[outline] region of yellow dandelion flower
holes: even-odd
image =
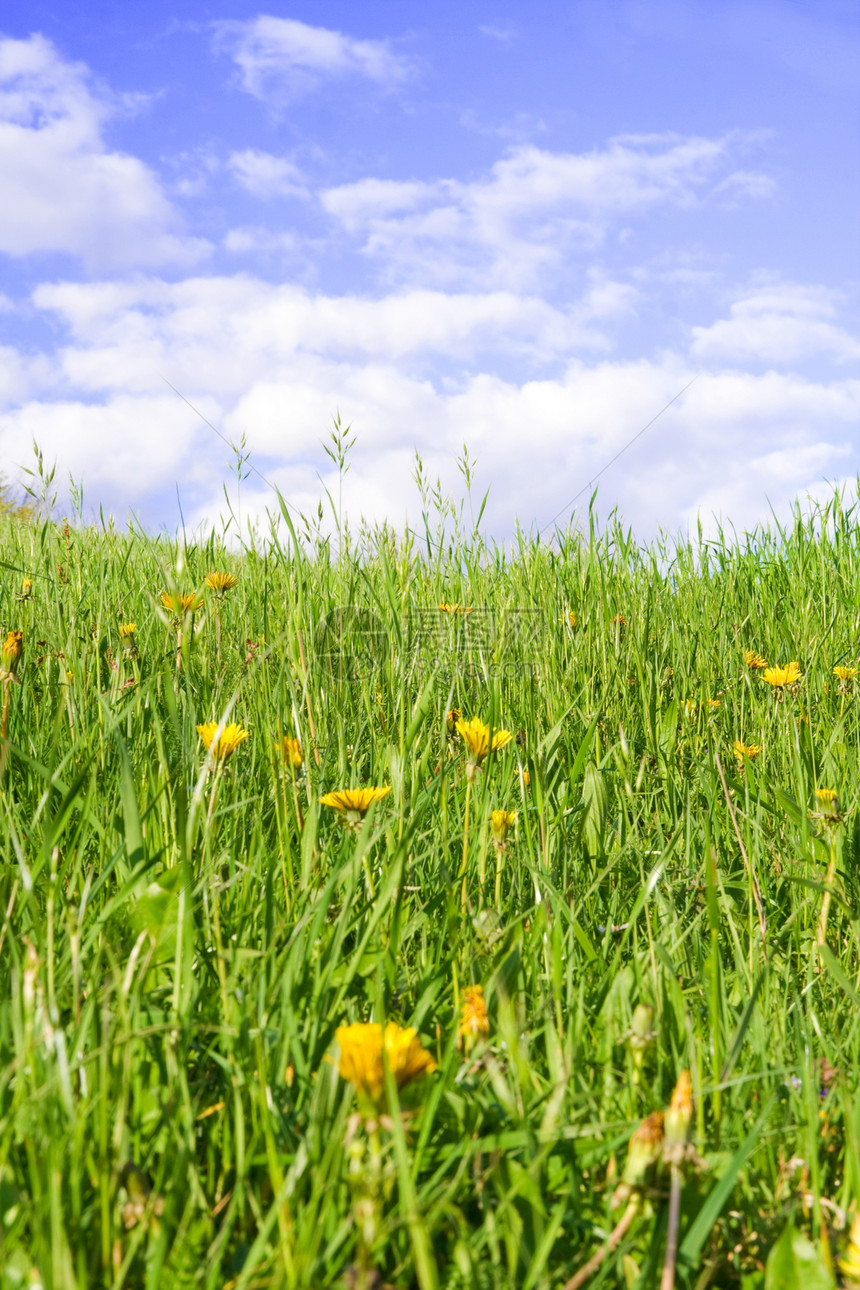
[[[821,818],[830,821],[838,821],[842,819],[840,803],[837,791],[827,787],[823,787],[815,789],[815,795],[819,805]]]
[[[355,824],[360,822],[374,803],[384,798],[391,790],[390,786],[347,789],[330,792],[320,798],[321,804],[329,806],[343,814],[348,823]]]
[[[136,623],[132,622],[122,623],[119,626],[120,637],[123,639],[129,638],[129,637],[133,638],[136,632]]]
[[[745,650],[744,656],[747,667],[754,671],[764,669],[768,666],[766,661],[763,656],[752,650]]]
[[[849,694],[852,690],[854,681],[858,673],[858,669],[855,667],[840,665],[833,668],[833,673],[837,678],[839,682],[838,689],[841,694]]]
[[[21,591],[17,593],[15,598],[20,601],[27,601],[32,599],[32,579],[26,576],[22,581]]]
[[[762,746],[753,744],[748,746],[741,741],[736,739],[733,743],[733,748],[734,754],[740,764],[742,764],[747,760],[754,760],[763,750]]]
[[[161,596],[162,605],[170,612],[178,616],[196,612],[202,606],[203,600],[199,593],[178,594],[163,592]]]
[[[464,1042],[468,1050],[481,1035],[488,1035],[490,1029],[486,1003],[484,999],[482,986],[478,984],[464,989],[461,1017],[458,1028],[458,1040],[460,1047]]]
[[[465,743],[472,765],[479,766],[491,751],[497,751],[504,747],[512,740],[513,736],[510,731],[502,729],[494,729],[491,736],[490,728],[477,716],[468,721],[458,720],[455,727]]]
[[[501,809],[491,811],[490,819],[494,845],[498,847],[506,847],[508,833],[515,823],[518,813]]]
[[[15,629],[8,630],[0,655],[0,673],[6,676],[15,676],[23,653],[23,631]]]
[[[208,752],[211,751],[215,761],[224,761],[235,752],[239,745],[250,737],[250,732],[244,729],[236,723],[227,723],[213,748],[213,743],[219,723],[213,721],[196,726],[197,732]]]
[[[204,581],[205,585],[215,592],[216,596],[220,599],[230,590],[234,588],[238,585],[238,580],[234,575],[222,572],[212,571],[205,576]]]
[[[300,742],[298,738],[284,735],[281,739],[280,746],[284,764],[295,769],[301,767],[303,760],[303,754]]]
[[[793,685],[798,682],[801,676],[800,667],[798,661],[793,661],[782,667],[778,666],[766,667],[762,673],[763,679],[775,689],[782,689]]]
[[[853,1218],[845,1254],[839,1261],[839,1269],[851,1284],[860,1284],[860,1213]]]
[[[436,1069],[436,1063],[424,1047],[414,1028],[402,1028],[394,1022],[388,1022],[384,1031],[379,1023],[356,1023],[336,1028],[335,1038],[339,1046],[338,1070],[341,1077],[351,1082],[358,1093],[378,1105],[382,1099],[384,1092],[383,1050],[389,1068],[399,1090],[423,1075]]]
[[[523,791],[530,787],[530,773],[528,769],[518,769],[515,770],[514,775],[519,778],[520,784]]]
[[[474,609],[461,605],[458,603],[438,602],[437,609],[442,612],[454,615],[463,614],[471,614]]]

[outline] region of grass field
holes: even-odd
[[[736,539],[642,548],[619,524],[491,549],[443,508],[425,536],[281,534],[239,555],[216,539],[193,544],[41,519],[2,527],[0,594],[3,711],[0,903],[0,1261],[3,1287],[69,1288],[448,1287],[819,1287],[860,1284],[860,1101],[857,1094],[860,1039],[860,726],[860,542],[855,511],[836,498],[808,518]],[[366,812],[361,797],[320,802],[332,792],[388,788]],[[490,727],[484,756],[475,717]]]

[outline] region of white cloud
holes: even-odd
[[[328,189],[320,195],[323,207],[349,235],[362,239],[364,253],[381,261],[389,275],[447,284],[473,282],[524,287],[564,263],[572,251],[594,251],[618,222],[658,207],[691,208],[722,199],[719,193],[761,195],[768,187],[766,177],[734,169],[734,156],[755,141],[755,137],[732,134],[718,139],[684,138],[672,135],[624,136],[611,140],[605,149],[579,154],[551,152],[529,145],[513,148],[482,177],[475,180],[399,181],[368,179]]]
[[[162,373],[232,440],[244,433],[257,462],[290,499],[321,497],[315,474],[330,469],[319,445],[337,409],[359,435],[344,497],[351,519],[386,517],[397,524],[419,512],[411,476],[417,447],[431,476],[458,496],[461,485],[455,462],[464,440],[478,460],[478,489],[492,484],[485,525],[499,537],[512,532],[515,518],[545,526],[559,510],[565,523],[571,500],[689,380],[694,370],[682,354],[624,363],[590,351],[569,362],[571,337],[586,336],[632,304],[624,285],[596,279],[568,313],[512,292],[464,293],[408,292],[378,300],[321,296],[240,276],[228,278],[43,285],[32,302],[70,334],[51,368],[20,389],[7,387],[7,400],[21,403],[0,415],[0,456],[18,462],[31,438],[117,511],[158,497],[169,510],[174,479],[197,516],[218,514],[230,452],[161,381]],[[700,512],[729,514],[742,526],[767,517],[767,498],[784,501],[823,474],[841,472],[860,419],[860,381],[808,379],[774,369],[758,376],[732,368],[706,373],[600,480],[601,513],[615,504],[643,539],[661,527],[673,531]],[[551,374],[503,375],[506,353],[528,354],[530,345],[557,357]],[[810,292],[809,309],[824,315],[831,306],[825,296]],[[2,355],[6,371],[15,372],[15,355]]]
[[[254,196],[265,199],[276,197],[300,197],[305,198],[309,196],[303,175],[298,167],[287,159],[260,151],[250,149],[230,154],[228,165],[240,185]]]
[[[261,99],[293,95],[314,89],[327,77],[357,76],[388,88],[404,81],[412,74],[412,63],[393,51],[388,41],[358,39],[335,30],[313,26],[291,19],[261,15],[249,21],[222,21],[215,24],[217,44],[229,51],[239,69],[240,83],[245,91]]]
[[[857,361],[860,357],[860,342],[829,319],[836,313],[832,293],[791,284],[763,287],[731,305],[729,318],[719,320],[707,327],[692,327],[692,353],[703,359],[793,364],[821,356],[840,362]]]
[[[37,35],[26,40],[0,39],[0,162],[5,198],[0,205],[0,252],[15,256],[57,251],[81,257],[88,265],[106,267],[192,263],[208,250],[205,241],[182,237],[179,222],[154,173],[137,158],[106,149],[100,126],[113,107],[90,90],[86,68],[63,60],[49,41]]]
[[[483,24],[478,27],[480,33],[492,39],[504,44],[508,44],[518,35],[516,27],[508,26],[503,27],[492,24]]]
[[[507,291],[448,294],[429,290],[409,291],[379,299],[313,294],[293,285],[275,286],[250,277],[190,278],[176,284],[154,279],[129,283],[44,284],[34,292],[34,305],[65,324],[72,341],[60,350],[57,360],[71,390],[146,390],[160,372],[179,383],[187,382],[221,393],[241,389],[295,361],[305,365],[312,355],[330,363],[368,361],[405,363],[412,374],[423,375],[441,357],[461,366],[489,352],[541,363],[577,352],[606,351],[610,346],[605,324],[630,310],[635,298],[627,285],[596,278],[567,310]]]

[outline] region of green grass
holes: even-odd
[[[457,522],[404,542],[383,529],[329,543],[288,533],[237,556],[215,539],[192,545],[92,527],[3,522],[0,626],[24,631],[24,656],[8,692],[8,734],[0,807],[0,1260],[3,1288],[369,1286],[558,1289],[602,1246],[623,1211],[610,1207],[637,1124],[668,1104],[681,1071],[692,1072],[694,1107],[681,1193],[677,1286],[836,1285],[852,1208],[860,1202],[860,813],[860,745],[856,686],[840,692],[834,665],[860,665],[860,546],[855,513],[835,498],[808,520],[710,543],[640,545],[616,522],[542,543],[520,536],[513,551],[487,547]],[[355,1020],[414,1026],[439,1069],[397,1092],[390,1075],[382,1124],[363,1121],[353,1087],[338,1075],[335,1028]],[[655,1165],[624,1237],[588,1280],[591,1286],[658,1286],[665,1258],[670,1169]],[[462,741],[446,729],[450,707],[516,734],[470,786],[465,909],[461,893],[466,787]],[[198,591],[213,568],[238,577],[219,609],[211,593],[180,637],[160,593]],[[392,785],[356,833],[318,799],[335,788]],[[456,1034],[464,988],[482,984],[491,1028],[466,1056]],[[251,733],[220,769],[206,756],[196,725],[226,719]],[[803,676],[783,702],[743,658],[749,648],[776,664],[798,659]],[[518,822],[498,872],[488,813],[515,809]],[[293,782],[274,743],[284,733],[300,737],[305,763]],[[838,789],[842,819],[821,821],[815,788]],[[835,864],[825,946],[817,938],[830,856]],[[630,1041],[636,1006],[651,1007],[642,1049]],[[123,652],[119,623],[135,622],[138,656]],[[764,746],[742,772],[732,741]],[[441,601],[473,607],[471,616],[439,613]],[[776,1265],[808,1258],[793,1282]],[[15,599],[26,575],[33,597]]]

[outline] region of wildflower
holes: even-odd
[[[138,651],[135,639],[136,625],[133,621],[126,623],[120,623],[119,630],[122,645],[124,653],[132,657],[136,655]]]
[[[281,751],[285,765],[297,770],[303,764],[303,754],[300,742],[298,738],[284,735],[281,740]]]
[[[767,667],[762,671],[763,679],[775,689],[782,691],[786,687],[792,686],[798,682],[801,676],[800,667],[798,661],[792,661],[784,667],[777,666]]]
[[[490,1029],[486,1003],[483,996],[483,987],[479,984],[465,989],[461,1011],[461,1017],[458,1028],[458,1046],[464,1046],[468,1052],[478,1037],[489,1034]]]
[[[759,654],[752,650],[746,650],[744,655],[746,664],[750,670],[755,671],[764,669],[768,666],[766,660]]]
[[[568,612],[568,622],[571,629],[575,630],[578,624],[578,621],[576,613],[573,609]]]
[[[860,1283],[860,1214],[856,1214],[853,1219],[849,1235],[848,1243],[845,1254],[839,1261],[839,1268],[847,1280],[853,1284]]]
[[[833,673],[837,678],[839,682],[838,688],[840,693],[846,694],[850,692],[852,688],[854,680],[858,673],[858,669],[855,667],[844,666],[840,665],[833,668]]]
[[[205,585],[211,589],[219,600],[223,598],[226,592],[236,587],[238,583],[238,579],[234,575],[227,573],[214,571],[207,574],[204,580]]]
[[[427,1050],[423,1046],[414,1027],[402,1028],[394,1022],[388,1022],[384,1031],[379,1023],[357,1023],[337,1028],[334,1035],[340,1050],[338,1070],[341,1077],[350,1081],[360,1095],[377,1104],[381,1101],[384,1091],[383,1050],[389,1068],[399,1090],[424,1074],[436,1070],[436,1064]]]
[[[528,769],[518,769],[513,773],[519,777],[521,788],[524,791],[530,787],[530,773]]]
[[[338,790],[320,797],[321,804],[329,806],[343,814],[347,823],[353,826],[359,824],[373,804],[386,796],[391,791],[390,786]]]
[[[32,599],[32,579],[26,576],[22,581],[22,587],[20,592],[16,594],[15,599],[21,601],[27,601]]]
[[[244,729],[236,723],[227,723],[213,748],[213,743],[219,723],[213,721],[196,726],[196,730],[208,752],[212,753],[213,758],[217,761],[224,761],[235,752],[239,745],[250,737],[250,732]]]
[[[0,656],[0,673],[5,678],[12,677],[16,675],[23,652],[23,631],[13,629],[8,631]]]
[[[492,810],[490,818],[494,845],[497,849],[507,849],[507,837],[510,829],[516,822],[517,814],[503,809]]]
[[[824,787],[815,789],[815,793],[820,809],[818,814],[823,821],[833,823],[841,821],[842,817],[838,793],[831,788]]]
[[[627,1188],[642,1187],[648,1172],[660,1159],[664,1141],[664,1113],[658,1110],[645,1117],[631,1136],[628,1146],[628,1154],[623,1175],[623,1181]]]
[[[513,737],[511,731],[500,729],[491,730],[478,716],[468,721],[458,720],[455,727],[465,743],[469,756],[467,774],[472,778],[490,751],[496,751],[506,746]]]
[[[439,602],[437,606],[438,610],[442,612],[454,615],[463,614],[471,614],[474,610],[470,607],[462,606],[458,603]]]
[[[733,751],[738,763],[742,766],[746,760],[754,760],[763,750],[761,745],[746,745],[740,740],[733,741]]]
[[[667,1160],[672,1153],[679,1155],[678,1149],[683,1148],[687,1141],[693,1113],[692,1084],[689,1070],[683,1070],[678,1078],[669,1107],[666,1111],[664,1118]]]
[[[164,608],[178,617],[189,613],[193,613],[202,606],[203,600],[199,593],[177,594],[162,592],[161,599]]]

